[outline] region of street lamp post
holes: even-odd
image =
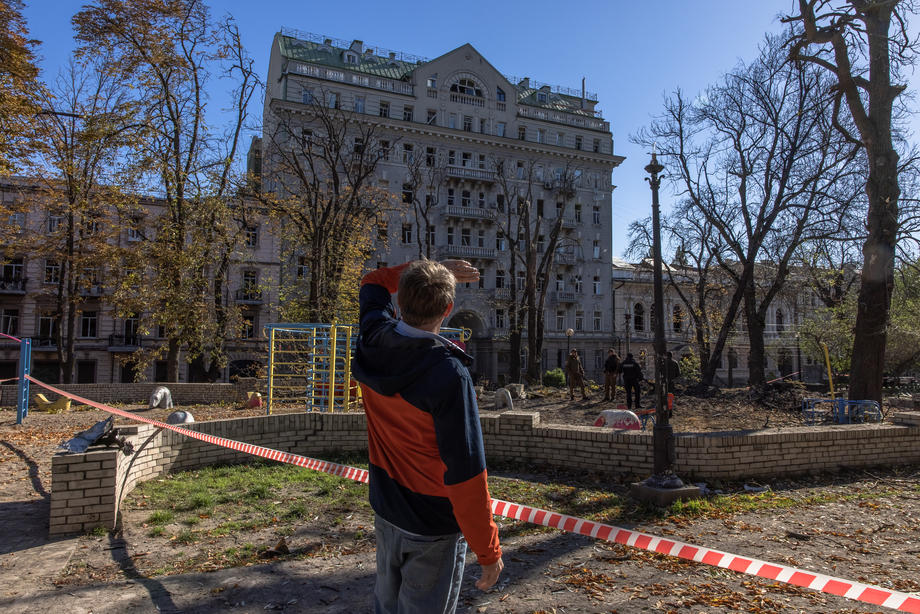
[[[650,163],[643,169],[651,175],[648,179],[652,194],[653,248],[654,270],[654,357],[656,420],[653,432],[653,475],[643,482],[634,485],[634,495],[642,499],[652,500],[660,505],[669,505],[674,499],[699,496],[699,490],[694,487],[686,487],[674,473],[672,468],[675,458],[675,444],[666,404],[666,390],[664,386],[665,367],[664,313],[659,200],[660,172],[665,169],[657,160],[657,155],[653,151]]]
[[[569,329],[566,329],[565,334],[567,338],[567,350],[566,355],[568,358],[568,356],[570,352],[570,347],[571,339],[575,331],[571,328],[567,328]]]
[[[631,334],[630,330],[631,328],[630,324],[631,320],[631,313],[627,311],[625,314],[625,321],[626,343],[626,354],[630,353],[630,348]]]

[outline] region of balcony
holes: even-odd
[[[13,277],[9,278],[4,278],[0,279],[0,294],[25,294],[25,287],[28,280],[27,278],[17,277]]]
[[[456,245],[448,245],[440,248],[440,257],[447,257],[473,258],[486,259],[492,259],[496,258],[496,250],[488,248],[480,247]]]
[[[511,287],[504,287],[500,288],[494,288],[494,295],[495,299],[502,300],[507,300],[511,298]]]
[[[609,123],[601,119],[595,118],[579,113],[573,113],[547,110],[542,108],[537,108],[524,105],[519,105],[517,109],[519,117],[547,121],[606,132],[610,131]]]
[[[495,172],[490,170],[452,165],[446,167],[447,177],[452,178],[479,181],[487,182],[491,183],[495,181]]]
[[[495,211],[478,207],[466,206],[452,206],[445,206],[445,216],[465,219],[484,220],[495,220]]]
[[[288,62],[288,70],[291,72],[312,77],[370,88],[412,96],[414,92],[414,88],[411,84],[387,78],[369,76],[311,64],[296,62]],[[300,102],[289,94],[288,100]]]
[[[50,337],[40,337],[32,339],[32,348],[42,351],[55,351],[57,348],[57,342],[56,338]]]
[[[566,303],[575,303],[579,301],[579,296],[576,292],[570,291],[557,291],[552,294],[553,299],[557,304]]]
[[[561,225],[562,229],[572,230],[577,228],[580,222],[573,218],[563,218]]]
[[[81,296],[86,297],[97,297],[101,296],[105,293],[105,289],[102,285],[95,284],[80,288],[79,292]]]
[[[259,305],[263,304],[262,291],[252,289],[242,288],[235,291],[235,301],[240,304]]]
[[[571,266],[575,265],[577,260],[577,256],[573,253],[563,253],[557,252],[555,255],[555,260],[557,264],[562,265]]]
[[[144,339],[139,334],[127,335],[116,335],[114,334],[109,336],[108,347],[108,351],[113,352],[132,352],[142,347]]]
[[[470,96],[454,92],[450,92],[449,99],[451,102],[455,102],[463,104],[467,104],[472,106],[483,107],[485,103],[483,98],[474,96]]]

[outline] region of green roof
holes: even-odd
[[[333,68],[398,80],[408,80],[409,75],[417,68],[419,64],[374,55],[356,54],[358,59],[356,64],[344,62],[344,53],[347,49],[313,42],[282,35],[279,39],[280,52],[283,57],[306,63],[317,64]]]

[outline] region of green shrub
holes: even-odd
[[[561,368],[557,368],[545,372],[543,378],[543,385],[559,388],[565,388],[565,374]]]
[[[692,386],[698,384],[701,380],[701,365],[699,357],[696,353],[691,353],[683,356],[680,361],[681,376],[687,386]]]

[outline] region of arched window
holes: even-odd
[[[634,307],[633,314],[634,331],[644,331],[645,327],[644,317],[645,315],[645,311],[644,306],[640,303],[636,303]]]
[[[470,96],[482,98],[483,96],[482,90],[479,87],[472,79],[466,78],[460,78],[450,86],[450,91]]]
[[[672,310],[673,314],[672,321],[672,327],[674,332],[678,333],[682,331],[682,326],[684,317],[680,305],[675,305]]]
[[[499,88],[497,88],[496,93],[496,100],[502,102],[506,101],[506,95],[503,89]]]
[[[778,334],[784,332],[784,319],[783,312],[777,308],[775,317],[776,325],[776,330]]]

